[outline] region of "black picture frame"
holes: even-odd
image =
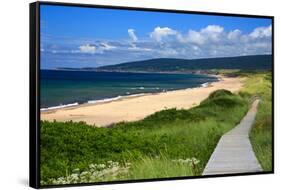
[[[274,174],[274,16],[240,14],[196,11],[178,10],[159,9],[153,8],[130,7],[122,6],[97,5],[87,4],[70,3],[48,2],[39,2],[30,3],[29,6],[30,15],[29,22],[29,37],[30,41],[29,52],[30,65],[29,86],[29,124],[30,122],[29,131],[29,183],[30,187],[37,188],[66,187],[95,185],[106,184],[117,184],[126,183],[145,182],[171,180],[190,179],[210,178],[217,177],[242,176],[249,175],[270,174]],[[151,179],[129,180],[121,181],[99,182],[93,183],[61,185],[55,185],[41,186],[40,182],[40,110],[40,5],[70,6],[75,7],[101,8],[108,9],[127,10],[142,11],[159,12],[182,13],[192,14],[225,16],[255,18],[266,18],[271,19],[272,23],[272,114],[272,127],[273,125],[272,134],[272,170],[268,171],[249,173],[224,174],[201,176],[193,176]]]

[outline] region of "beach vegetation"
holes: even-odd
[[[189,110],[179,109],[167,109],[155,113],[139,121],[131,122],[123,122],[117,123],[108,128],[100,128],[81,122],[73,122],[41,121],[40,129],[41,131],[41,143],[40,147],[41,151],[40,159],[41,163],[41,183],[45,185],[52,185],[64,183],[94,182],[118,180],[141,179],[148,179],[169,177],[201,175],[217,143],[222,135],[237,125],[248,110],[249,100],[238,95],[225,90],[220,90],[215,92],[197,106]],[[109,172],[105,175],[98,174],[101,178],[89,176],[94,172],[88,168],[91,164],[98,165],[106,165],[105,171],[113,169],[105,164],[110,161],[118,164],[118,172],[113,174]],[[84,172],[88,174],[82,174],[89,177],[83,177],[79,176]],[[78,174],[72,171],[80,169]],[[130,166],[125,164],[130,162]]]
[[[251,72],[241,71],[220,71],[221,74],[244,77],[244,84],[239,93],[235,94],[223,89],[211,93],[208,98],[204,100],[198,105],[188,110],[182,109],[165,109],[155,113],[139,121],[129,122],[122,122],[101,128],[81,122],[72,122],[42,121],[40,126],[41,134],[40,154],[41,170],[41,185],[48,185],[101,182],[109,181],[164,178],[186,176],[196,176],[201,175],[213,151],[222,135],[237,125],[246,113],[254,98],[260,98],[256,119],[250,134],[250,139],[257,157],[264,171],[272,171],[272,74],[268,71],[255,71]]]
[[[256,96],[260,98],[260,104],[259,104],[256,117],[255,122],[250,134],[250,139],[255,153],[264,171],[273,171],[272,162],[272,145],[273,141],[272,140],[273,133],[272,126],[273,128],[272,117],[272,76],[271,72],[260,72],[253,74],[245,74],[247,77],[244,87],[241,91],[241,93],[247,94],[251,96]]]

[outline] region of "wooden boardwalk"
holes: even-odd
[[[252,126],[254,122],[257,110],[258,105],[260,100],[256,99],[253,103],[250,109],[246,115],[236,127],[225,134],[221,138],[218,143],[207,164],[204,170],[202,175],[225,174],[229,174],[251,172],[258,172],[263,171],[253,151],[249,138],[249,133]]]

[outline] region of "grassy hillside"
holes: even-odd
[[[137,179],[167,177],[200,175],[204,168],[220,137],[238,123],[248,110],[248,99],[224,90],[220,90],[213,93],[204,101],[198,106],[189,110],[181,110],[171,109],[160,111],[140,121],[119,123],[111,128],[97,128],[84,123],[62,122],[53,122],[41,121],[41,184],[57,184],[91,182],[126,179]]]
[[[148,60],[131,62],[113,65],[105,66],[97,68],[98,70],[119,71],[148,71],[152,72],[165,71],[185,71],[200,70],[204,70],[208,71],[212,69],[229,69],[252,70],[271,70],[272,65],[272,55],[255,55],[253,56],[227,57],[223,58],[194,59],[193,60],[181,59],[172,59],[168,58],[152,59]],[[84,69],[89,69],[88,67]]]

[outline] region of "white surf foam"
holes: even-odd
[[[79,105],[77,102],[75,103],[68,104],[56,106],[45,108],[41,108],[40,111],[45,111],[57,109],[62,108],[70,107]]]
[[[209,83],[210,82],[206,82],[206,83],[201,84],[201,87],[205,87],[203,88],[208,87]]]

